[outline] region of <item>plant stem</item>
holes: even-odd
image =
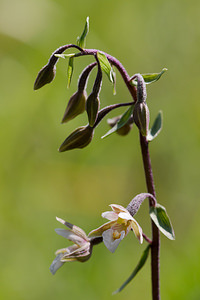
[[[69,44],[60,47],[53,52],[49,60],[49,64],[54,65],[56,64],[59,59],[59,58],[54,55],[57,54],[61,54],[66,50],[72,48],[74,48],[80,51],[80,52],[75,54],[75,58],[76,57],[87,55],[91,55],[96,56],[98,51],[100,50],[94,49],[83,49],[78,46],[74,44]],[[117,68],[121,75],[134,101],[136,101],[137,96],[136,95],[136,91],[135,87],[130,84],[130,78],[126,70],[119,60],[118,60],[114,57],[104,52],[100,51],[101,52],[105,55],[110,62],[112,64]]]
[[[159,260],[160,242],[159,231],[155,224],[151,220],[152,230],[152,234],[151,255],[151,268],[152,290],[152,299],[155,300],[160,300],[160,295],[159,274]],[[144,170],[145,174],[147,188],[148,192],[152,194],[155,198],[156,196],[155,189],[152,170],[151,162],[149,152],[148,142],[145,137],[140,134],[140,142],[143,161]],[[152,204],[151,199],[149,199],[149,205],[151,208]]]
[[[159,258],[160,242],[159,231],[155,224],[151,220],[152,230],[151,255],[151,268],[152,290],[152,300],[160,300],[159,274]],[[149,193],[156,197],[153,176],[150,157],[149,152],[148,142],[146,138],[140,134],[140,142],[144,168],[147,188],[148,192]],[[130,82],[133,77],[130,78],[126,70],[122,64],[114,57],[104,52],[103,52],[111,64],[117,68],[121,75],[134,101],[132,102],[137,102],[137,90]],[[70,48],[75,48],[81,52],[75,54],[75,58],[76,57],[88,55],[92,55],[96,57],[98,50],[94,49],[83,49],[78,46],[73,44],[68,44],[70,45],[65,45],[61,47],[54,51],[49,60],[49,64],[55,65],[59,58],[53,55],[56,54],[61,54],[66,50]],[[111,109],[101,110],[101,118],[97,119],[94,127],[96,127],[100,121]],[[149,207],[153,206],[153,201],[149,197]],[[119,108],[121,105],[119,103]]]

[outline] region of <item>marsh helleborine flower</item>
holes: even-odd
[[[68,230],[64,229],[55,229],[56,233],[64,237],[70,241],[71,241],[75,244],[69,247],[60,249],[56,251],[56,257],[52,263],[50,267],[51,274],[55,274],[58,269],[66,262],[71,261],[75,261],[84,262],[88,260],[90,258],[92,250],[92,245],[90,242],[90,240],[82,229],[59,218],[56,218],[57,220],[58,221],[69,228]]]
[[[102,217],[106,218],[111,221],[107,223],[106,223],[98,228],[90,232],[88,236],[91,237],[96,237],[101,236],[103,237],[103,241],[106,247],[113,253],[116,249],[120,242],[130,231],[132,229],[136,237],[139,239],[140,243],[144,242],[143,241],[142,230],[138,223],[136,221],[130,214],[127,209],[120,205],[113,204],[111,205],[110,205],[113,211],[109,211],[102,213]]]

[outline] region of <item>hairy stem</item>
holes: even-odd
[[[151,254],[151,267],[152,289],[152,299],[155,300],[160,300],[160,296],[159,275],[159,258],[160,242],[159,231],[155,224],[151,220],[152,228],[152,233]],[[145,172],[146,183],[148,192],[152,194],[155,198],[156,196],[155,189],[152,170],[151,162],[149,152],[148,142],[145,137],[140,134],[140,142],[142,154],[144,170]],[[149,200],[149,206],[151,207],[153,204],[150,198]]]
[[[73,48],[74,48],[80,51],[79,53],[76,53],[75,57],[89,55],[97,56],[97,52],[101,52],[106,56],[110,63],[116,67],[120,73],[131,95],[135,102],[137,99],[136,88],[132,85],[130,83],[130,77],[127,72],[126,70],[119,60],[118,60],[114,57],[104,52],[100,51],[96,49],[83,49],[78,46],[74,44],[69,44],[60,47],[53,52],[49,60],[49,64],[55,65],[59,59],[59,57],[56,57],[55,54],[61,54],[68,49]]]

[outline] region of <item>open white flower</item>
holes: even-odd
[[[60,249],[56,251],[56,257],[52,263],[50,267],[51,274],[55,274],[56,272],[65,262],[70,261],[78,261],[83,262],[87,261],[90,257],[91,255],[92,247],[89,239],[86,234],[82,229],[59,218],[56,218],[59,222],[68,227],[71,230],[59,229],[55,229],[56,233],[66,238],[74,243],[74,245],[70,246],[69,247]]]
[[[107,223],[106,223],[98,228],[90,232],[88,236],[97,237],[101,236],[103,237],[103,241],[106,247],[113,253],[116,249],[120,242],[130,231],[132,229],[136,237],[139,239],[140,243],[144,242],[143,241],[142,229],[136,221],[130,214],[127,209],[120,205],[113,204],[111,205],[110,205],[113,211],[109,211],[102,213],[102,217],[106,218],[111,221]]]

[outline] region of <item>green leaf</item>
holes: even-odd
[[[110,135],[115,132],[119,129],[121,128],[127,123],[131,116],[133,112],[134,106],[135,105],[131,105],[128,109],[122,116],[115,126],[108,131],[103,137],[102,135],[102,139]]]
[[[123,290],[126,286],[137,274],[144,265],[148,257],[150,246],[149,244],[146,249],[145,249],[139,262],[134,270],[128,279],[124,282],[120,288],[113,292],[113,294],[119,293],[119,292]]]
[[[162,112],[160,111],[157,116],[154,122],[152,127],[148,133],[147,138],[148,141],[152,141],[153,139],[157,137],[157,136],[160,132],[162,128]]]
[[[165,207],[164,207],[159,204],[157,204],[156,207],[151,207],[150,210],[150,216],[153,221],[160,231],[168,238],[172,240],[176,239],[175,238],[175,236],[173,228],[169,218],[166,211]]]
[[[167,70],[167,68],[163,68],[161,72],[159,73],[154,73],[142,74],[144,80],[146,84],[150,84],[154,82],[155,82],[160,79],[160,78]],[[137,84],[137,80],[133,80],[132,82],[131,80],[132,85],[136,86]]]
[[[85,26],[83,31],[80,37],[77,38],[77,45],[82,48],[86,47],[85,46],[86,41],[86,37],[89,31],[89,17],[87,17],[86,20]]]
[[[114,76],[114,72],[111,65],[110,64],[107,58],[104,53],[103,53],[99,51],[98,53],[97,51],[97,57],[99,61],[101,68],[106,74],[111,82],[114,83],[115,79]]]
[[[70,87],[73,71],[73,65],[74,57],[70,57],[69,60],[67,74],[67,86],[68,88]]]
[[[113,85],[113,95],[116,95],[116,74],[114,70],[113,69],[112,67],[112,71]]]

